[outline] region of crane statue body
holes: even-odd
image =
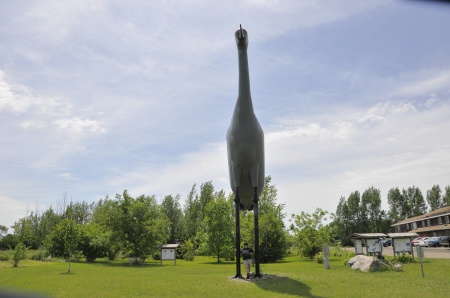
[[[227,144],[230,184],[235,196],[236,224],[236,277],[242,277],[240,269],[240,222],[239,209],[254,210],[255,246],[255,276],[260,277],[259,233],[258,218],[258,204],[259,196],[263,189],[265,178],[264,147],[264,134],[254,112],[251,95],[247,52],[248,42],[248,36],[246,30],[241,27],[235,33],[235,37],[238,51],[239,71],[239,91],[237,100],[229,129],[227,133]]]

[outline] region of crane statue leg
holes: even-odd
[[[260,259],[259,238],[259,219],[258,200],[259,202],[258,193],[258,188],[254,186],[254,195],[253,199],[254,207],[254,219],[255,239],[255,277],[261,277],[260,270]]]
[[[236,251],[236,273],[235,278],[242,278],[241,272],[240,259],[240,201],[239,188],[237,185],[235,193],[235,203],[236,223],[236,241],[235,245]]]

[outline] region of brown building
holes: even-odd
[[[396,233],[414,232],[418,234],[423,237],[450,236],[450,205],[430,212],[426,214],[406,219],[392,225],[394,228]]]

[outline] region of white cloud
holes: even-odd
[[[86,131],[97,132],[105,133],[106,129],[101,126],[99,122],[99,121],[88,119],[81,119],[77,117],[73,117],[75,118],[67,119],[58,119],[53,121],[53,124],[57,126],[58,128],[72,132],[77,133],[82,133]]]
[[[9,197],[0,195],[0,204],[2,207],[0,210],[0,225],[6,225],[9,229],[8,233],[13,233],[13,230],[9,228],[20,218],[24,217],[29,209],[30,208],[29,204],[20,199],[16,199]]]

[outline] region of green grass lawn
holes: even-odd
[[[178,259],[175,267],[171,261],[165,261],[161,267],[158,262],[147,262],[141,266],[130,266],[124,261],[112,261],[101,260],[94,263],[77,262],[72,264],[71,273],[67,274],[67,262],[58,262],[22,261],[17,268],[13,268],[11,262],[0,262],[0,290],[19,291],[29,293],[36,293],[52,297],[180,297],[288,297],[293,296],[308,297],[444,297],[448,292],[450,259],[426,259],[424,264],[425,278],[421,277],[420,263],[403,265],[404,272],[386,272],[366,273],[352,270],[344,266],[345,259],[336,257],[331,259],[331,269],[327,270],[315,262],[294,256],[287,257],[283,262],[260,265],[263,273],[283,276],[282,278],[257,282],[237,281],[229,277],[234,276],[235,262],[216,263],[214,258],[196,256],[194,263]]]

